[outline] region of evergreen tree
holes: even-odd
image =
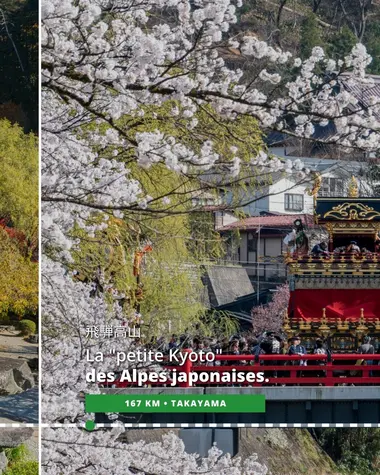
[[[314,433],[322,447],[328,454],[338,465],[342,469],[342,473],[362,475],[371,475],[379,472],[380,442],[380,429],[372,428],[362,428],[340,429],[329,428],[327,429],[316,429]]]
[[[341,30],[337,32],[329,39],[328,52],[331,57],[338,59],[343,59],[350,52],[357,42],[357,38],[348,26],[343,26]]]
[[[0,4],[0,54],[1,58],[0,65],[0,103],[11,102],[15,105],[20,105],[28,120],[23,125],[26,131],[38,132],[38,7],[37,0],[20,0],[16,1],[2,0]]]
[[[302,59],[306,58],[310,55],[312,50],[315,46],[319,46],[324,47],[324,41],[322,40],[321,31],[317,21],[317,16],[313,14],[309,14],[303,21],[301,26],[300,43],[300,55]]]
[[[375,21],[368,23],[364,39],[364,44],[366,45],[368,52],[372,57],[372,61],[368,69],[373,74],[380,74],[380,22]]]

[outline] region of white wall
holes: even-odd
[[[238,198],[230,193],[226,194],[225,199],[229,205],[233,203],[235,205],[253,201],[245,206],[239,207],[247,216],[254,216],[264,212],[270,212],[282,214],[291,214],[300,213],[313,214],[314,210],[313,201],[313,197],[307,194],[306,190],[312,188],[314,179],[311,174],[302,184],[296,184],[298,180],[294,177],[284,177],[272,185],[268,186],[264,186],[260,189],[249,189],[240,191]],[[327,177],[340,178],[345,178],[348,184],[349,180],[354,173],[357,177],[362,194],[366,195],[365,191],[368,187],[357,173],[362,165],[358,162],[339,162],[335,160],[321,159],[306,157],[300,157],[303,162],[312,169],[318,169],[318,165],[330,166],[334,168],[322,172],[322,180]],[[285,193],[294,194],[302,194],[304,197],[304,209],[299,211],[285,210]],[[281,156],[280,147],[277,151],[277,156]],[[286,157],[292,159],[296,159],[297,157]],[[271,149],[272,152],[276,149]]]
[[[312,187],[312,184],[304,183],[305,184],[296,185],[294,181],[289,178],[285,177],[274,184],[267,187],[263,187],[259,190],[252,190],[248,189],[240,192],[238,202],[242,204],[246,202],[252,201],[252,202],[240,208],[247,216],[254,216],[264,212],[272,212],[282,214],[294,214],[298,211],[285,211],[285,193],[296,194],[300,194],[304,195],[304,209],[297,212],[313,214],[313,197],[307,195],[305,190]],[[225,198],[226,198],[228,205],[232,203],[231,195],[228,193]],[[236,204],[236,195],[234,198]]]
[[[314,207],[313,202],[313,197],[307,194],[306,189],[312,186],[309,184],[303,184],[295,185],[295,182],[287,178],[283,178],[279,181],[269,187],[269,194],[270,192],[268,211],[283,214],[293,214],[302,213],[313,214]],[[304,207],[302,211],[285,210],[285,193],[294,194],[301,194],[304,198]]]

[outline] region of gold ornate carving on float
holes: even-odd
[[[360,315],[359,325],[356,327],[355,332],[359,337],[365,334],[367,334],[369,329],[366,323],[364,315],[364,310],[362,307]]]
[[[299,329],[300,331],[304,331],[306,332],[310,331],[312,327],[311,328],[311,323],[307,321],[300,321],[299,325]]]
[[[327,231],[331,241],[334,234],[344,234],[346,233],[362,235],[365,234],[372,234],[375,232],[380,232],[380,221],[368,221],[360,220],[356,221],[350,220],[343,221],[330,222],[327,222],[323,224]]]
[[[380,217],[380,213],[373,208],[366,205],[362,203],[345,203],[335,206],[331,210],[324,214],[323,218],[329,217],[338,219],[343,220],[352,220],[356,221],[361,220],[371,220],[376,217]]]
[[[325,338],[329,336],[331,332],[331,329],[328,323],[326,315],[326,308],[323,308],[322,311],[322,315],[321,324],[318,328],[318,332]]]
[[[283,329],[288,336],[292,336],[291,331],[290,321],[289,319],[288,312],[286,309],[284,312],[284,316]]]
[[[341,335],[337,334],[331,338],[331,348],[333,352],[340,352],[355,351],[357,347],[357,345],[356,338],[352,336],[345,334]]]
[[[348,322],[346,321],[342,321],[341,317],[340,319],[339,317],[337,320],[337,330],[340,332],[347,332],[349,330],[350,326]]]
[[[342,258],[338,257],[334,259],[331,255],[330,258],[326,258],[313,262],[301,259],[294,259],[287,262],[289,275],[296,275],[298,279],[310,277],[310,278],[321,277],[326,278],[330,276],[336,278],[343,277],[365,277],[375,279],[376,286],[371,283],[369,288],[380,288],[380,262],[377,256],[370,259],[361,257],[357,258],[353,256]],[[350,288],[350,281],[341,281],[341,285],[347,283]],[[362,281],[367,285],[369,283]],[[359,287],[363,289],[368,287]],[[312,287],[304,287],[307,288],[314,288]]]

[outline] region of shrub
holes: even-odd
[[[21,335],[26,336],[37,333],[36,332],[36,325],[33,321],[29,320],[21,320],[19,323],[19,328],[21,332]]]
[[[21,444],[20,446],[13,448],[6,448],[4,451],[9,463],[12,463],[20,461],[24,459],[28,455],[28,451],[24,444]]]
[[[0,250],[2,271],[0,275],[0,319],[11,319],[13,315],[17,318],[28,318],[28,315],[37,315],[38,311],[38,265],[27,257],[23,256],[14,241],[8,235],[6,231],[2,228],[0,222]],[[1,209],[1,194],[0,196],[0,211]]]
[[[19,461],[15,463],[7,467],[7,468],[3,473],[3,475],[38,475],[38,462],[34,461]]]

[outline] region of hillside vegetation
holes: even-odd
[[[26,132],[32,131],[36,133],[38,129],[38,0],[0,0],[0,118],[7,118],[13,123],[17,123],[23,127]]]
[[[235,27],[235,34],[244,33],[250,33],[257,36],[273,45],[292,52],[295,56],[306,57],[314,46],[323,46],[330,55],[338,59],[346,55],[353,45],[359,42],[363,42],[374,59],[368,71],[374,74],[380,74],[380,0],[246,0],[240,11],[239,23]]]

